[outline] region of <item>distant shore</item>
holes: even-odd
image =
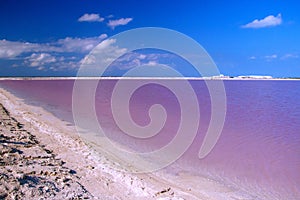
[[[238,77],[0,77],[0,81],[3,80],[101,80],[121,80],[119,79],[126,80],[141,80],[139,79],[146,80],[150,79],[153,80],[202,80],[230,80],[234,80],[232,81],[239,80],[273,80],[294,81],[300,81],[300,78],[264,78],[242,77],[244,78]]]

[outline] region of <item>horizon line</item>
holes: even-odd
[[[137,79],[148,80],[148,79],[155,80],[300,80],[300,77],[284,77],[280,78],[264,76],[243,76],[231,77],[227,76],[221,77],[223,76],[209,77],[116,77],[91,77],[93,76],[86,77],[80,76],[82,77],[72,76],[44,76],[20,77],[6,77],[2,76],[4,77],[0,77],[0,80],[96,80],[100,79],[105,80],[121,80],[119,79],[128,80],[139,80]]]

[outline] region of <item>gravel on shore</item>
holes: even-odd
[[[27,131],[23,124],[19,123],[15,118],[11,117],[9,112],[0,103],[0,199],[40,199],[44,198],[59,199],[91,199],[92,195],[80,183],[80,178],[76,175],[76,171],[64,166],[65,162],[59,158],[50,150],[41,145],[37,138],[34,135]]]

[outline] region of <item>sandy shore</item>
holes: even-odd
[[[0,104],[0,155],[1,153],[0,164],[1,168],[0,173],[0,199],[6,198],[17,199],[25,199],[52,198],[58,198],[62,199],[73,198],[82,198],[87,199],[91,197],[91,194],[79,183],[79,179],[76,175],[76,171],[64,166],[64,161],[56,156],[53,151],[48,149],[43,145],[39,141],[36,137],[25,129],[23,124],[19,122]]]
[[[230,186],[215,181],[204,177],[197,177],[183,173],[178,176],[174,176],[160,172],[141,174],[137,174],[127,173],[122,170],[118,170],[114,166],[119,164],[110,160],[108,155],[100,155],[81,140],[77,134],[75,128],[67,122],[62,121],[40,107],[36,107],[25,104],[22,99],[17,98],[5,90],[0,88],[0,110],[1,114],[0,121],[0,152],[1,156],[0,167],[0,198],[14,199],[16,197],[23,197],[18,199],[39,199],[42,197],[46,199],[147,199],[184,199],[191,200],[195,199],[212,200],[241,199],[248,200],[253,199],[253,196]]]

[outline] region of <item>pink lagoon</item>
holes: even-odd
[[[216,145],[210,153],[203,159],[198,159],[198,152],[207,130],[211,115],[211,103],[209,94],[204,80],[189,80],[197,96],[200,110],[200,120],[197,134],[192,144],[181,157],[169,166],[155,173],[161,173],[166,177],[172,177],[177,180],[177,184],[192,188],[194,184],[200,184],[203,178],[210,180],[227,187],[245,199],[300,199],[300,194],[300,107],[300,86],[299,81],[287,80],[224,80],[227,102],[227,111],[224,126],[220,137]],[[162,147],[174,137],[180,121],[180,107],[175,95],[166,88],[158,84],[148,84],[136,89],[130,100],[130,110],[132,118],[138,125],[145,126],[150,122],[148,112],[151,105],[156,104],[162,105],[167,113],[167,119],[165,124],[158,134],[146,140],[134,138],[123,133],[118,127],[113,118],[110,101],[114,87],[119,79],[104,80],[98,85],[95,97],[95,107],[99,123],[106,131],[109,139],[144,153]],[[74,126],[72,111],[72,93],[74,80],[65,80],[4,80],[0,82],[1,87],[20,98],[27,104],[43,108],[61,120],[68,122],[68,126]],[[224,199],[232,199],[227,194],[223,191]],[[125,81],[138,82],[138,79]],[[179,82],[183,80],[181,80],[169,80]],[[206,80],[210,81],[221,81],[219,80]],[[201,188],[193,187],[197,190]]]

